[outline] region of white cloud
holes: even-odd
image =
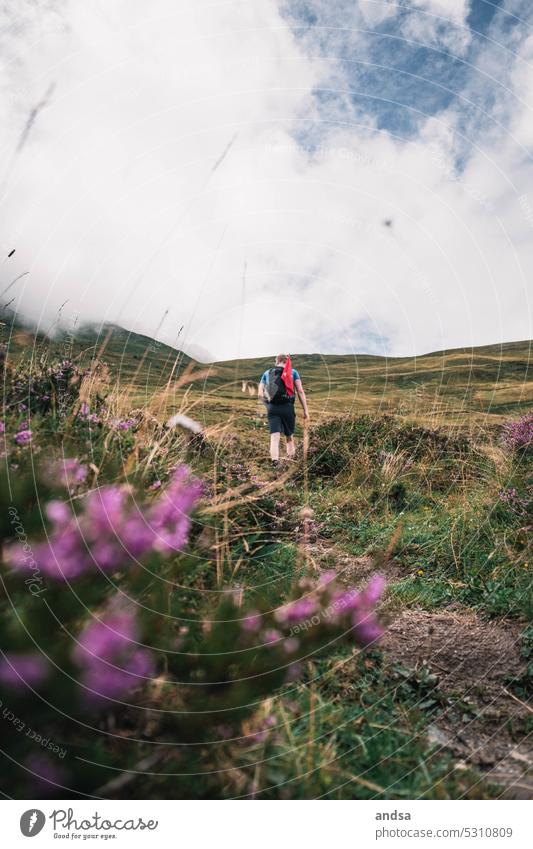
[[[17,304],[47,325],[65,299],[64,317],[115,321],[152,334],[167,307],[170,311],[159,336],[172,343],[182,323],[187,343],[220,358],[268,353],[275,349],[336,351],[372,347],[396,355],[531,336],[526,287],[533,261],[526,217],[517,196],[533,192],[529,166],[513,159],[516,143],[502,132],[473,150],[461,178],[454,169],[458,117],[452,109],[427,120],[416,140],[404,142],[372,129],[372,114],[359,127],[347,111],[344,126],[323,123],[327,110],[316,111],[312,90],[330,75],[332,65],[303,50],[273,0],[219,4],[124,1],[85,4],[53,3],[44,15],[28,2],[26,21],[6,34],[4,54],[11,58],[0,122],[7,153],[15,149],[29,112],[55,81],[50,103],[38,113],[21,154],[11,163],[3,205],[0,244],[18,253],[2,266],[0,288],[29,268]],[[297,140],[311,127],[324,138],[322,147],[310,153]],[[532,123],[518,106],[513,114],[517,133],[526,141]],[[209,173],[230,144],[216,172]],[[525,85],[517,67],[516,85]]]
[[[361,0],[357,5],[357,10],[365,23],[372,26],[376,26],[382,23],[386,20],[397,15],[399,10],[398,3],[390,3],[385,0]]]
[[[515,140],[529,150],[533,147],[533,34],[525,40],[519,51],[516,63],[512,70],[511,83],[513,89],[519,97],[521,102],[521,108],[516,108],[511,120],[510,133]]]
[[[456,23],[465,24],[468,14],[470,5],[469,0],[407,0],[406,5],[421,9],[437,16],[441,16]]]
[[[408,0],[404,7],[410,11],[401,24],[401,32],[405,37],[429,46],[435,44],[458,55],[463,55],[471,42],[471,33],[466,22],[469,9],[469,0]]]

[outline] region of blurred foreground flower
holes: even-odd
[[[47,677],[49,673],[49,666],[47,660],[39,652],[8,652],[0,660],[0,685],[16,690],[23,690],[26,686],[31,687],[39,686]]]
[[[294,681],[302,675],[308,662],[343,645],[365,648],[374,644],[385,632],[378,619],[377,604],[385,586],[382,576],[374,575],[364,590],[346,589],[329,575],[326,581],[301,580],[294,590],[296,597],[275,611],[266,605],[261,611],[261,602],[257,599],[254,607],[243,609],[238,594],[229,594],[221,603],[213,618],[203,622],[202,627],[183,634],[179,644],[179,652],[167,655],[167,673],[181,684],[181,695],[188,707],[187,719],[180,715],[178,733],[185,737],[200,733],[209,713],[220,723],[233,726],[240,716],[246,715],[248,706],[256,704],[261,697],[273,693],[277,688]],[[168,718],[168,724],[175,727],[174,718]]]
[[[49,577],[70,580],[95,567],[105,570],[121,568],[128,559],[141,557],[152,551],[167,555],[181,551],[187,542],[191,523],[190,512],[201,495],[202,487],[200,480],[190,478],[188,467],[180,467],[162,494],[147,507],[136,501],[130,487],[115,485],[104,486],[86,495],[80,502],[80,513],[73,514],[68,504],[57,500],[49,502],[44,510],[52,526],[47,541],[32,545],[33,561],[28,559],[27,544],[13,543],[5,547],[4,558],[7,565],[23,570],[36,568]],[[69,467],[70,476],[81,477],[83,467],[74,465]]]
[[[154,675],[154,664],[149,651],[138,647],[138,630],[134,614],[125,611],[110,615],[101,620],[95,620],[88,624],[82,632],[72,654],[74,660],[81,669],[81,682],[87,690],[86,698],[92,702],[98,702],[105,698],[118,699],[125,697],[147,682]]]
[[[376,617],[375,607],[385,589],[385,579],[380,575],[374,575],[364,590],[360,591],[353,589],[346,590],[338,586],[328,574],[327,579],[320,581],[311,593],[279,609],[274,615],[277,622],[290,628],[290,635],[294,636],[322,624],[335,628],[345,629],[353,633],[356,642],[363,646],[369,645],[381,638],[384,632]]]

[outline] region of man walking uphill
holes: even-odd
[[[290,355],[280,354],[276,357],[275,366],[265,371],[261,378],[258,389],[258,397],[266,404],[270,437],[270,454],[273,467],[279,465],[279,445],[281,432],[286,436],[287,459],[292,460],[295,454],[294,432],[295,428],[295,398],[297,394],[303,409],[304,420],[309,418],[306,398],[299,373],[292,366]]]

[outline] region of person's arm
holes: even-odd
[[[304,419],[309,419],[309,413],[306,398],[301,379],[295,379],[295,386],[301,406],[302,406]]]

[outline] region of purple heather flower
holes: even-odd
[[[148,487],[150,491],[151,490],[156,490],[160,488],[162,484],[160,480],[158,479],[157,479]]]
[[[134,615],[125,611],[118,611],[104,619],[94,619],[89,622],[81,633],[78,643],[73,650],[73,657],[81,666],[91,662],[94,657],[98,659],[111,659],[117,652],[130,644],[135,644],[138,636],[138,629]]]
[[[338,590],[333,594],[333,611],[336,616],[341,616],[347,613],[355,610],[359,608],[361,603],[361,596],[356,590],[352,589],[344,591]]]
[[[45,512],[48,519],[56,526],[54,530],[64,529],[67,527],[71,519],[71,512],[66,503],[59,500],[51,500],[45,507]]]
[[[126,487],[112,486],[105,486],[89,494],[86,501],[84,515],[81,527],[92,555],[98,566],[104,569],[118,567],[128,553],[133,556],[139,556],[147,552],[153,540],[153,534],[143,517],[139,507],[134,503],[130,493]]]
[[[199,480],[189,478],[189,472],[187,467],[183,466],[177,469],[169,485],[157,501],[153,503],[148,513],[148,522],[155,534],[154,549],[164,553],[170,553],[181,550],[187,541],[190,528],[189,512],[202,494],[203,487]]]
[[[126,504],[128,497],[128,493],[125,487],[106,485],[88,494],[85,500],[85,514],[90,526],[94,529],[94,537],[98,539],[110,534],[115,535],[121,525]]]
[[[79,531],[74,525],[73,527],[57,532],[49,542],[44,542],[35,547],[33,551],[34,560],[38,567],[44,574],[53,579],[68,580],[76,578],[88,570],[90,563],[87,552],[82,550]],[[19,564],[28,566],[27,562],[21,564],[19,556]],[[12,563],[14,558],[10,558]]]
[[[54,499],[46,505],[45,512],[52,525],[48,540],[33,545],[30,558],[26,547],[20,543],[15,543],[5,546],[4,559],[7,564],[22,571],[28,571],[36,566],[39,570],[50,578],[68,580],[75,578],[84,573],[93,564],[88,549],[88,543],[67,504]]]
[[[511,450],[528,447],[533,445],[533,411],[527,413],[517,420],[507,422],[503,427],[503,442]]]
[[[379,574],[374,574],[371,578],[368,584],[362,593],[362,597],[365,604],[372,606],[376,604],[383,594],[386,584],[385,578]]]
[[[278,630],[274,629],[268,629],[261,635],[262,643],[268,645],[276,643],[281,639],[282,635]]]
[[[96,620],[89,623],[81,633],[78,644],[72,652],[73,658],[82,670],[81,681],[89,691],[88,698],[94,703],[107,698],[120,699],[127,696],[154,675],[154,664],[149,651],[137,647],[138,631],[134,616],[128,612],[118,612],[102,620]]]
[[[109,421],[110,426],[116,430],[121,431],[127,431],[137,425],[137,420],[133,418],[122,420],[118,418],[114,418]]]
[[[374,575],[360,597],[361,605],[353,612],[352,622],[354,629],[354,634],[357,641],[363,645],[368,645],[381,638],[384,632],[376,617],[374,606],[382,595],[385,585],[385,579],[380,575]]]
[[[356,612],[353,618],[354,634],[357,642],[364,646],[368,645],[380,639],[383,635],[384,631],[377,621],[373,612],[368,611],[364,612]]]
[[[120,431],[127,431],[133,428],[137,424],[136,420],[132,419],[127,420],[119,421],[116,428]]]
[[[21,430],[14,436],[14,440],[17,445],[27,445],[31,442],[32,438],[32,431],[28,429],[26,430]]]
[[[247,616],[243,617],[241,624],[241,628],[244,632],[251,633],[258,631],[261,625],[261,618],[260,614],[255,611],[250,611]]]
[[[335,580],[338,574],[333,570],[328,571],[323,573],[320,577],[318,582],[321,587],[328,584]]]
[[[506,490],[499,491],[499,499],[504,503],[517,515],[522,515],[526,513],[529,507],[530,503],[529,499],[521,497],[515,487],[511,487]]]
[[[513,487],[506,490],[499,491],[499,497],[501,501],[507,502],[512,500],[516,497],[517,493],[516,489]]]
[[[131,555],[135,557],[139,557],[145,554],[149,550],[154,547],[156,538],[149,519],[145,517],[138,507],[136,506],[131,509],[120,530],[120,538],[124,546]]]
[[[45,680],[49,673],[48,663],[44,656],[37,652],[11,652],[5,654],[0,660],[0,684],[18,691],[23,690],[25,686],[32,687],[38,686]]]
[[[80,464],[78,460],[74,458],[64,458],[50,464],[47,469],[47,477],[51,482],[59,484],[65,488],[71,493],[86,479],[88,472],[87,466]]]
[[[5,425],[4,421],[0,421],[0,434],[3,434],[5,431]]]
[[[311,597],[304,597],[297,600],[276,611],[275,617],[278,622],[285,623],[296,623],[314,614],[317,610],[317,600]]]
[[[104,569],[119,569],[129,557],[140,557],[151,551],[158,551],[164,556],[182,549],[187,541],[190,525],[189,513],[201,492],[201,485],[199,481],[189,479],[187,470],[179,470],[164,493],[145,510],[134,499],[130,487],[114,485],[105,486],[88,494],[79,503],[80,509],[77,515],[72,514],[69,505],[59,501],[51,501],[46,507],[46,515],[52,525],[48,540],[33,545],[30,558],[22,543],[13,543],[5,547],[5,560],[9,565],[26,571],[35,565],[48,577],[67,580],[77,577],[95,566]],[[84,468],[77,465],[70,468],[76,478],[81,477]]]
[[[86,466],[79,463],[78,459],[72,458],[63,460],[63,470],[68,483],[77,484],[81,483],[86,479],[88,470]]]

